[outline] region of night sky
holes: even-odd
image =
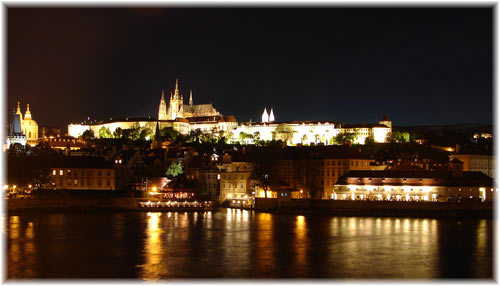
[[[157,116],[161,90],[172,91],[177,77],[186,103],[192,88],[195,104],[210,103],[224,115],[235,115],[238,122],[259,121],[264,107],[273,108],[277,121],[300,120],[329,120],[347,123],[376,123],[386,113],[396,126],[492,122],[493,82],[492,76],[493,8],[342,8],[338,7],[312,8],[167,8],[150,9],[104,8],[7,8],[7,107],[9,116],[21,100],[23,113],[28,102],[35,121],[42,126],[57,126],[67,133],[67,124],[89,118],[100,120],[107,118]]]

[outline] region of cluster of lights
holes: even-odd
[[[203,206],[203,204],[207,206],[211,204],[210,203],[206,201],[202,203],[196,202],[198,201],[190,202],[184,201],[183,203],[179,204],[179,202],[175,201],[159,202],[161,201],[155,202],[148,201],[146,202],[140,202],[140,206],[143,207],[166,207],[194,207]]]

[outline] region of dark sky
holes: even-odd
[[[259,120],[264,107],[273,107],[277,121],[296,120],[331,120],[346,123],[375,123],[386,113],[396,125],[410,125],[468,123],[491,123],[493,110],[492,50],[493,40],[493,8],[290,8],[268,8],[156,8],[152,9],[102,8],[7,8],[8,114],[12,113],[17,101],[21,100],[23,113],[27,102],[38,125],[58,126],[65,131],[69,122],[78,122],[87,118],[96,119],[131,116],[156,116],[162,89],[172,91],[177,77],[187,102],[189,89],[193,90],[194,104],[211,103],[225,115],[235,115],[238,121]]]

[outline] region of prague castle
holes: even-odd
[[[178,118],[193,118],[197,117],[218,116],[222,115],[210,104],[193,105],[192,91],[190,91],[190,97],[188,105],[184,105],[183,95],[179,93],[178,80],[176,80],[175,92],[170,94],[170,99],[168,109],[165,100],[163,90],[159,108],[158,120],[175,120]]]
[[[220,113],[210,104],[204,104],[194,105],[193,102],[192,90],[190,94],[189,104],[184,104],[184,96],[179,90],[179,83],[177,79],[174,90],[170,95],[168,106],[165,100],[165,96],[163,90],[160,101],[157,118],[129,118],[104,121],[83,122],[79,124],[69,124],[68,129],[68,135],[75,137],[79,137],[87,130],[92,130],[95,137],[100,138],[100,130],[105,129],[112,133],[118,128],[125,129],[130,129],[136,127],[144,129],[150,129],[153,135],[156,133],[156,124],[158,123],[160,129],[170,127],[184,135],[188,134],[192,131],[198,129],[205,133],[218,134],[222,132],[225,136],[229,136],[232,130],[237,127],[236,119],[232,116],[224,116]]]
[[[276,122],[274,113],[272,107],[268,114],[266,107],[263,112],[261,122],[242,122],[233,132],[232,141],[251,144],[258,140],[270,141],[275,140],[281,140],[287,143],[287,145],[301,145],[317,144],[330,145],[335,144],[334,138],[341,133],[348,133],[353,134],[353,144],[365,144],[365,141],[370,138],[377,143],[382,143],[387,142],[387,137],[392,131],[392,124],[386,115],[378,124],[345,124],[329,121],[296,121]]]
[[[32,117],[28,103],[24,117],[21,112],[20,103],[21,102],[17,102],[17,108],[12,123],[10,127],[9,134],[7,137],[7,146],[16,143],[23,145],[29,144],[35,146],[38,142],[38,125],[36,121]]]
[[[188,134],[192,131],[199,130],[203,133],[214,135],[223,135],[233,143],[252,144],[260,140],[268,141],[281,140],[288,145],[305,145],[318,144],[329,145],[336,144],[335,139],[339,134],[345,133],[353,135],[352,144],[364,144],[368,138],[378,143],[387,142],[387,138],[392,130],[392,123],[386,116],[377,124],[343,124],[331,121],[276,121],[274,111],[271,107],[269,113],[265,107],[261,122],[245,122],[238,124],[233,116],[224,116],[210,104],[204,104],[194,105],[192,91],[190,91],[189,102],[185,104],[183,95],[179,89],[179,81],[176,79],[175,88],[170,94],[168,104],[165,99],[165,93],[162,91],[157,118],[129,118],[104,121],[83,122],[79,124],[70,124],[67,129],[70,136],[79,137],[87,130],[92,130],[95,137],[100,138],[103,129],[108,134],[113,134],[117,128],[126,129],[136,128],[149,129],[151,134],[150,138],[155,135],[157,123],[160,129],[170,127],[184,135]]]

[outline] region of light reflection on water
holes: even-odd
[[[279,215],[235,209],[222,209],[217,212],[191,213],[162,213],[158,212],[140,213],[28,213],[13,215],[2,218],[8,236],[7,247],[8,252],[7,269],[9,278],[33,277],[66,278],[138,278],[150,280],[169,278],[209,277],[270,278],[316,277],[333,278],[442,278],[453,277],[492,278],[492,220],[482,219],[383,218],[375,217],[336,217],[313,215]]]

